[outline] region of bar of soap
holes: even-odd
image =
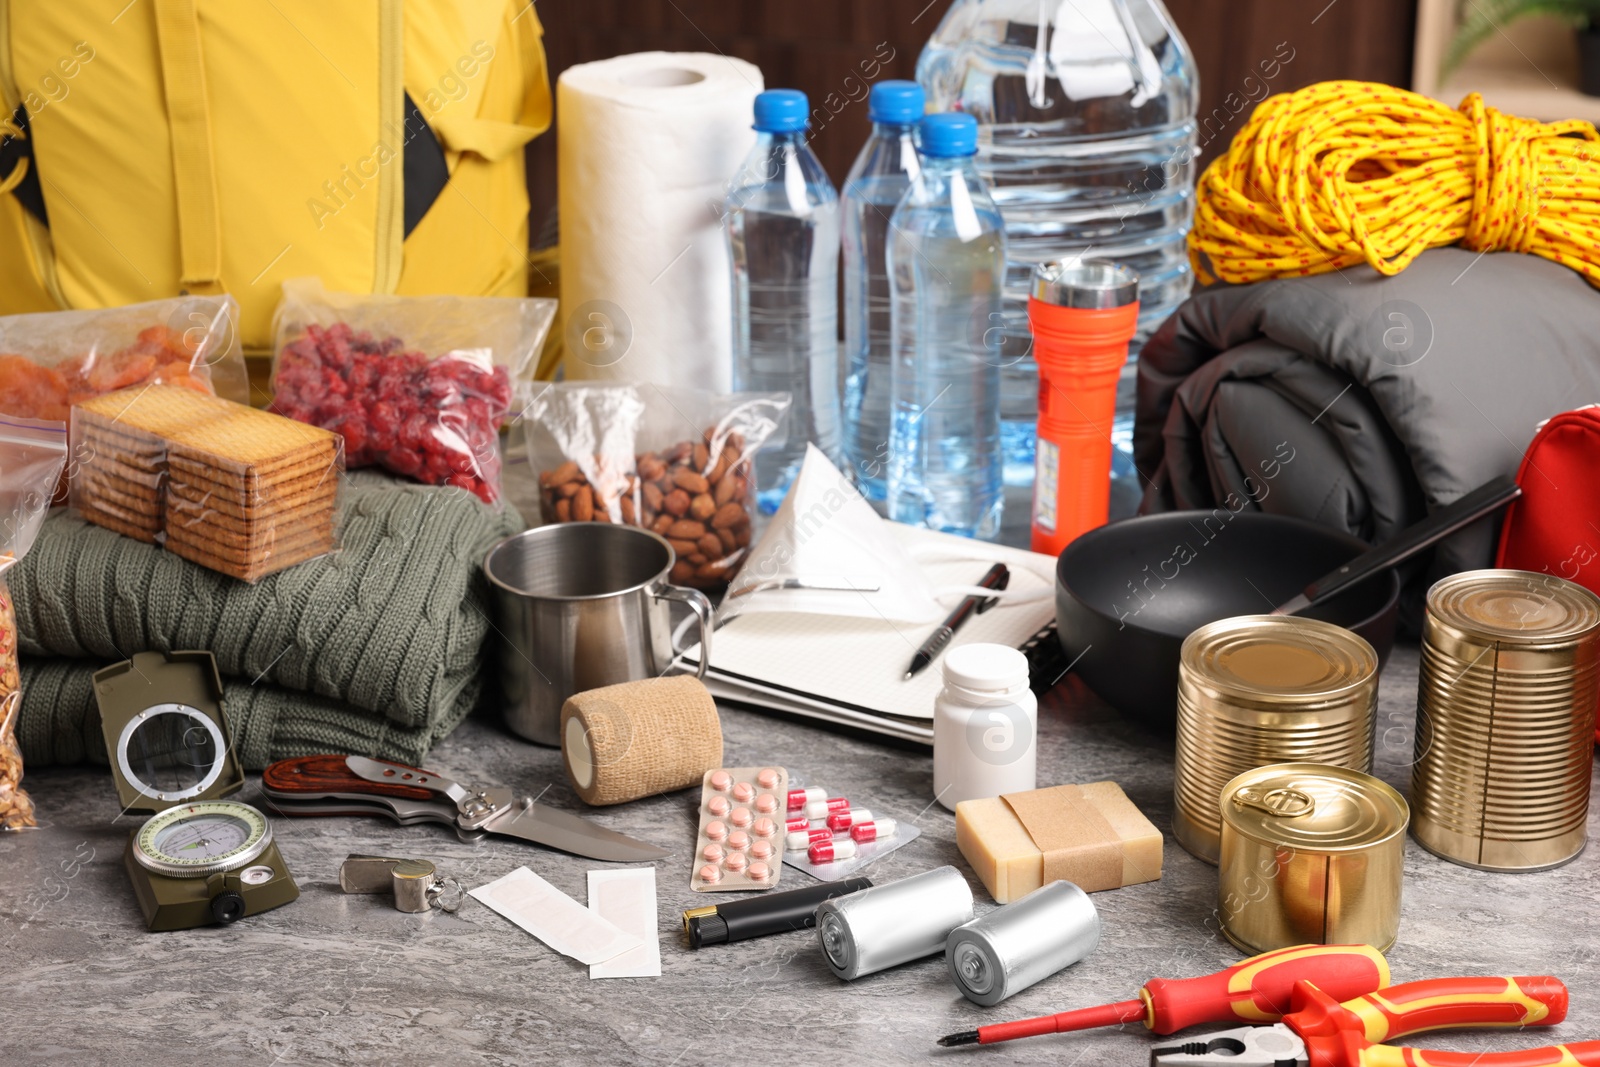
[[[956,833],[958,847],[997,903],[1006,904],[1023,896],[1051,880],[1066,879],[1091,892],[1157,880],[1162,876],[1162,833],[1131,803],[1116,782],[1105,781],[1078,786],[1066,785],[1000,797],[963,801],[956,806]]]

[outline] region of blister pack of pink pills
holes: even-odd
[[[750,768],[725,768],[708,771],[703,778],[699,810],[699,826],[690,888],[698,892],[765,890],[777,885],[782,870],[785,838],[785,800],[788,789],[788,774],[784,768],[767,766]]]

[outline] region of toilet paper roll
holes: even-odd
[[[728,184],[753,145],[752,104],[764,85],[758,67],[738,59],[711,54],[648,52],[574,66],[559,76],[557,91],[561,299],[568,378],[629,380],[728,391],[731,372],[731,267],[720,220]]]
[[[566,701],[561,712],[561,736],[563,760],[570,783],[583,801],[594,806],[611,805],[700,784],[706,771],[722,766],[722,737],[715,702],[706,687],[693,676],[683,675],[623,683],[578,693]]]

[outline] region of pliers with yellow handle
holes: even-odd
[[[1306,980],[1295,984],[1292,1011],[1275,1025],[1237,1028],[1156,1046],[1151,1053],[1151,1067],[1492,1067],[1553,1067],[1557,1065],[1600,1065],[1600,1040],[1499,1053],[1442,1052],[1386,1045],[1387,1040],[1430,1030],[1495,1027],[1514,1028],[1555,1025],[1566,1017],[1568,989],[1555,977],[1512,977],[1448,978],[1402,984],[1339,1003]]]

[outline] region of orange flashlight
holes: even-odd
[[[1078,535],[1108,522],[1112,449],[1111,435],[1118,381],[1136,330],[1139,310],[1137,273],[1108,259],[1045,262],[1036,266],[1028,313],[1039,377],[1036,465],[1032,518],[1031,550],[1055,556]]]

